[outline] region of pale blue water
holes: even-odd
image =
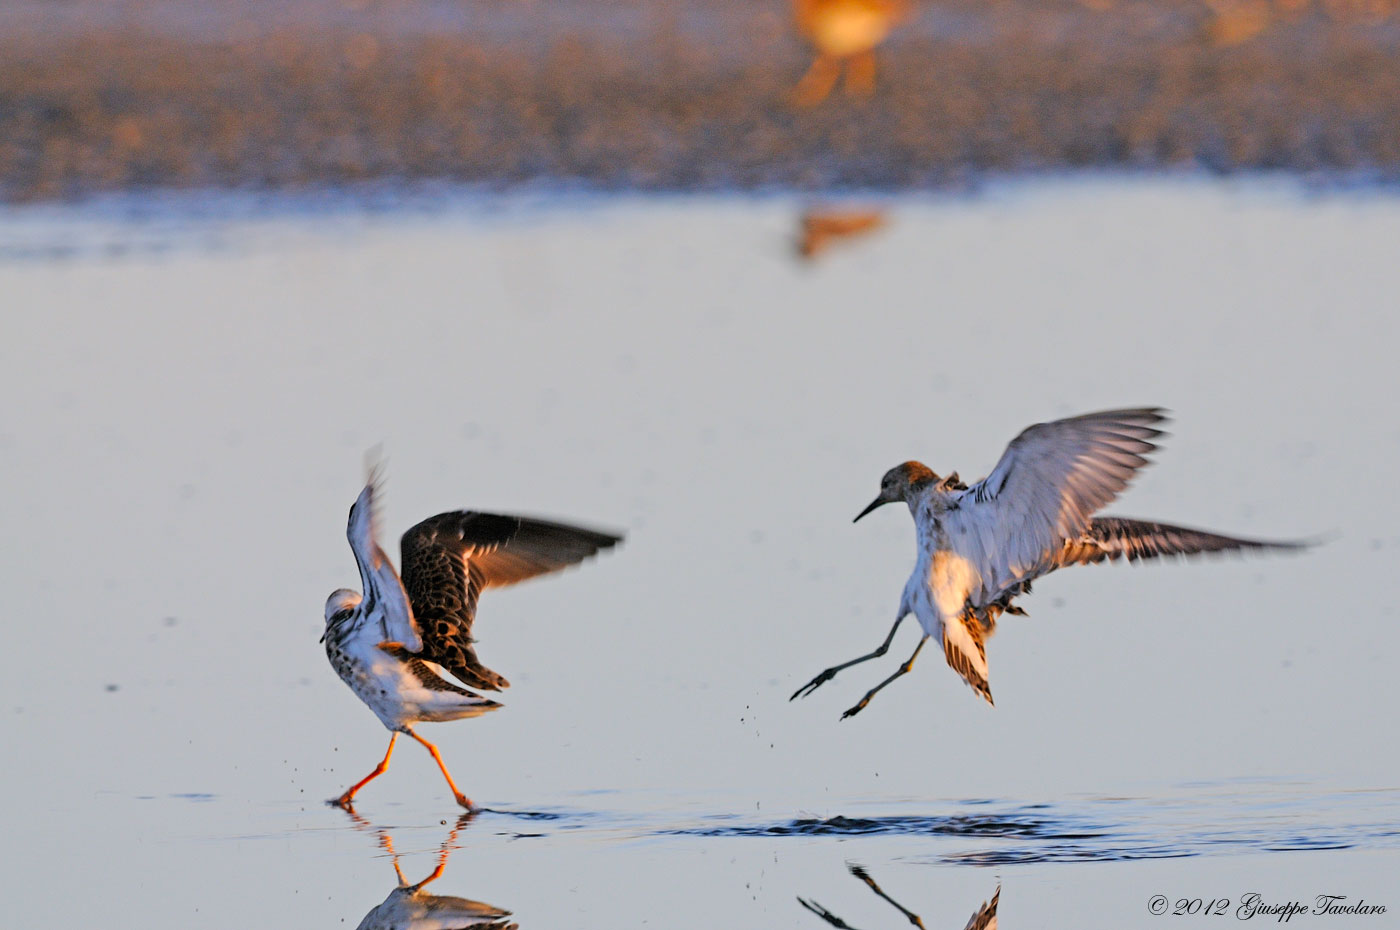
[[[907,923],[847,868],[854,862],[928,926],[960,927],[999,887],[1003,927],[1165,927],[1182,918],[1149,914],[1151,897],[1289,900],[1336,893],[1390,906],[1386,915],[1308,918],[1308,926],[1397,926],[1398,837],[1394,573],[1400,510],[1389,491],[1400,442],[1393,357],[1400,199],[1378,191],[1310,195],[1283,184],[1098,179],[997,186],[976,197],[887,201],[889,226],[802,266],[790,254],[798,202],[541,196],[527,203],[450,192],[430,203],[131,201],[0,213],[4,498],[8,673],[0,678],[11,867],[2,871],[9,926],[229,927],[356,924],[395,887],[387,835],[410,881],[429,875],[444,845],[451,855],[432,891],[509,907],[522,927],[823,927],[804,899],[863,929]],[[786,697],[818,670],[877,645],[912,559],[912,532],[894,507],[851,526],[887,467],[911,456],[974,478],[1024,424],[1084,410],[1150,402],[1174,409],[1173,436],[1115,511],[1260,536],[1329,535],[1328,544],[1299,558],[1071,570],[1045,580],[988,646],[997,708],[986,707],[933,655],[851,721],[838,715],[914,647],[907,629],[884,661],[849,670],[803,702]],[[485,812],[462,825],[429,758],[410,744],[361,796],[358,821],[324,804],[382,756],[386,734],[332,674],[317,643],[325,594],[356,579],[342,530],[367,447],[383,441],[389,460],[385,534],[450,506],[517,509],[628,529],[627,546],[579,571],[485,597],[477,630],[483,659],[514,682],[501,713],[424,730]]]

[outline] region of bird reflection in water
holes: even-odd
[[[799,217],[796,249],[799,256],[807,260],[814,260],[835,241],[866,235],[885,226],[888,222],[885,211],[872,209],[849,209],[843,210],[813,207],[804,211]]]
[[[863,867],[855,864],[848,864],[851,874],[863,882],[879,897],[894,907],[914,926],[927,930],[920,916],[906,908],[886,894]],[[984,902],[968,921],[963,930],[996,930],[1000,889],[999,885],[989,901]],[[798,897],[799,903],[805,908],[820,917],[831,926],[851,930],[858,930],[815,901]]]
[[[874,50],[908,13],[908,0],[794,0],[794,14],[798,30],[815,48],[817,57],[793,92],[794,103],[809,108],[821,102],[831,93],[844,67],[846,78],[845,89],[849,97],[869,97],[875,89],[876,69]]]
[[[457,834],[475,818],[477,812],[469,812],[459,817],[440,846],[435,869],[422,880],[412,883],[405,878],[392,837],[386,828],[374,826],[350,808],[345,809],[358,828],[376,834],[379,846],[391,856],[398,883],[385,900],[370,911],[358,925],[358,930],[517,930],[518,925],[510,920],[511,912],[485,903],[459,897],[429,894],[423,889],[443,875],[451,851],[457,847]]]

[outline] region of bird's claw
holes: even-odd
[[[828,668],[816,676],[810,681],[797,690],[789,699],[791,701],[799,697],[806,697],[812,693],[823,684],[835,678],[836,670]]]
[[[481,810],[468,797],[462,794],[458,793],[455,797],[456,802],[468,812],[474,814]]]
[[[864,709],[867,703],[866,699],[861,701],[861,702],[845,711],[842,715],[840,719],[844,720],[857,714]]]
[[[833,912],[813,900],[809,900],[798,896],[797,899],[801,905],[824,920],[832,926],[846,930],[854,930]]]

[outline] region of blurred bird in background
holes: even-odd
[[[907,17],[910,8],[907,0],[794,0],[794,14],[798,30],[815,48],[817,57],[794,90],[793,99],[798,106],[813,107],[829,96],[844,67],[847,95],[854,97],[869,97],[875,89],[876,69],[874,50],[897,24]]]

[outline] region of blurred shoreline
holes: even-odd
[[[1080,169],[1274,171],[1400,179],[1400,16],[1353,22],[1307,6],[1246,41],[1223,43],[1207,6],[1184,0],[1128,3],[1097,13],[1074,2],[921,5],[918,18],[879,51],[878,91],[867,101],[836,95],[810,111],[793,108],[789,94],[811,57],[789,28],[785,4],[693,4],[683,14],[629,0],[456,4],[365,4],[331,18],[293,3],[294,16],[223,20],[158,28],[159,12],[92,22],[55,15],[85,3],[19,6],[0,19],[0,201],[23,202],[146,189],[299,190],[377,182],[448,181],[496,189],[544,183],[603,190],[931,190],[966,186],[984,176]]]

